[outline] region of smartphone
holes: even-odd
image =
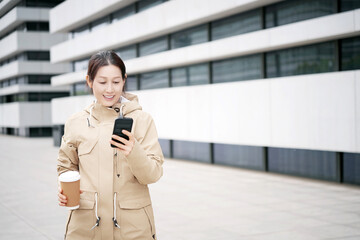
[[[131,132],[132,127],[133,123],[133,119],[131,118],[119,118],[115,120],[113,132],[114,135],[117,135],[128,140],[129,140],[129,137],[121,132],[123,131],[121,130],[126,130],[130,132]],[[113,141],[123,144],[123,143],[117,140],[112,138]],[[112,144],[111,143],[111,147],[116,148],[116,146]]]

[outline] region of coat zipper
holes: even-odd
[[[115,148],[115,165],[116,173],[117,177],[120,177],[120,173],[118,167],[119,163],[117,162],[119,161],[118,156],[117,150]]]

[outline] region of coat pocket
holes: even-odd
[[[85,192],[80,195],[80,205],[78,209],[72,211],[71,218],[68,223],[66,235],[66,239],[69,240],[76,239],[80,240],[84,239],[93,239],[95,231],[90,229],[95,225],[96,219],[94,205],[95,207],[94,193],[90,192]],[[92,196],[92,199],[89,198]]]
[[[156,239],[155,236],[155,230],[152,212],[148,208],[152,208],[150,203],[146,202],[146,206],[141,206],[144,204],[121,204],[120,201],[118,205],[120,210],[117,213],[117,217],[119,222],[120,228],[121,239],[128,240],[132,239],[143,240],[152,240]]]

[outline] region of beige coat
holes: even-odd
[[[57,168],[58,174],[71,170],[79,170],[81,176],[80,187],[84,192],[80,195],[80,208],[69,212],[66,228],[65,239],[72,240],[93,239],[114,240],[128,240],[132,239],[141,240],[156,239],[153,210],[147,184],[155,183],[163,175],[163,155],[158,140],[156,128],[152,116],[142,111],[136,95],[127,93],[125,96],[130,102],[117,103],[111,108],[106,107],[97,102],[90,105],[82,111],[71,116],[65,124],[65,129],[58,157],[58,163]],[[135,144],[130,154],[126,157],[117,149],[111,147],[109,141],[111,137],[115,120],[119,115],[120,106],[123,105],[122,111],[125,117],[133,118],[133,124],[132,133],[135,138]],[[100,219],[99,226],[92,228],[96,223],[97,215]]]

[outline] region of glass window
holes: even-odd
[[[213,83],[229,82],[236,81],[256,79],[262,78],[262,67],[261,54],[246,56],[242,57],[213,62],[212,69],[213,79]]]
[[[132,15],[135,14],[135,4],[131,4],[131,5],[121,9],[113,13],[112,14],[112,22],[115,22],[120,20],[124,18]]]
[[[215,164],[222,164],[226,165],[237,166],[261,170],[265,170],[264,162],[265,154],[263,147],[247,146],[236,145],[224,144],[214,144],[214,160]]]
[[[210,163],[211,162],[211,158],[210,143],[197,142],[185,141],[173,140],[173,157],[178,159],[191,160]]]
[[[360,184],[360,153],[343,153],[343,178],[345,183]]]
[[[174,49],[183,47],[187,46],[201,43],[209,41],[208,40],[208,30],[207,23],[203,25],[199,26],[179,32],[170,35],[171,43],[171,49]]]
[[[223,19],[211,23],[211,40],[215,40],[228,37],[237,35],[262,29],[262,22],[261,13],[260,9],[257,10],[243,13]]]
[[[49,84],[51,83],[51,79],[52,75],[30,75],[26,78],[28,78],[28,83],[31,84]]]
[[[336,180],[336,152],[331,152],[314,150],[292,149],[276,148],[268,147],[268,167],[270,172],[283,173],[293,175],[303,176],[327,180]]]
[[[352,38],[341,40],[341,70],[349,70],[360,69],[360,37],[355,37],[353,38]]]
[[[47,22],[26,22],[26,27],[27,31],[49,31],[49,23]]]
[[[179,68],[171,69],[171,85],[172,87],[183,86],[189,85],[189,69],[186,67],[181,67],[183,68]]]
[[[131,45],[133,46],[124,47],[114,51],[119,55],[122,60],[126,60],[134,58],[138,57],[137,56],[137,54],[136,45]]]
[[[108,25],[110,21],[110,17],[109,16],[105,16],[105,17],[98,19],[91,23],[91,31],[94,31],[98,29],[102,28],[107,25]]]
[[[172,140],[166,139],[158,139],[159,143],[161,147],[161,149],[163,153],[164,157],[169,158],[171,157],[171,146],[170,148],[171,143],[169,142]]]
[[[125,86],[126,87],[125,90],[128,91],[134,91],[138,90],[138,84],[137,75],[129,75],[127,78]]]
[[[17,78],[13,78],[9,80],[10,82],[10,86],[18,84],[17,83]]]
[[[266,73],[268,78],[275,77],[279,77],[286,76],[307,74],[327,72],[336,71],[336,65],[335,42],[328,42],[314,45],[293,48],[272,52],[266,54]]]
[[[73,71],[75,72],[80,71],[87,70],[88,66],[88,62],[89,60],[87,57],[86,59],[78,60],[73,62]]]
[[[152,72],[148,73],[140,74],[140,89],[147,89],[162,88],[169,87],[169,77],[168,70],[161,70],[163,71]]]
[[[138,12],[140,12],[155,6],[161,4],[167,0],[141,0],[137,2],[138,4]]]
[[[300,21],[313,18],[319,17],[331,14],[336,13],[336,1],[332,0],[295,0],[291,1],[283,1],[269,6],[265,8],[265,14],[266,18],[265,23],[267,28],[273,27]]]
[[[360,8],[360,1],[358,0],[340,0],[340,11],[342,12],[352,10],[359,8]]]
[[[27,53],[26,51],[27,59],[27,60],[31,60],[46,61],[50,60],[50,52],[48,51],[28,51]]]
[[[168,39],[165,35],[165,37],[162,37],[143,42],[139,44],[139,56],[144,56],[160,52],[168,50]]]
[[[209,82],[209,66],[206,62],[205,64],[201,64],[192,66],[173,69],[171,71],[171,86],[173,87],[182,86],[193,85],[208,84]]]
[[[82,35],[86,34],[90,32],[90,28],[89,24],[87,24],[78,28],[73,31],[73,37],[75,38]]]
[[[19,4],[22,4],[29,7],[43,7],[50,8],[54,7],[60,3],[64,1],[65,0],[24,0]]]
[[[81,95],[89,95],[91,92],[91,90],[87,85],[86,81],[81,81],[83,82],[80,82],[73,84],[73,91],[72,95],[76,95],[74,96]]]

